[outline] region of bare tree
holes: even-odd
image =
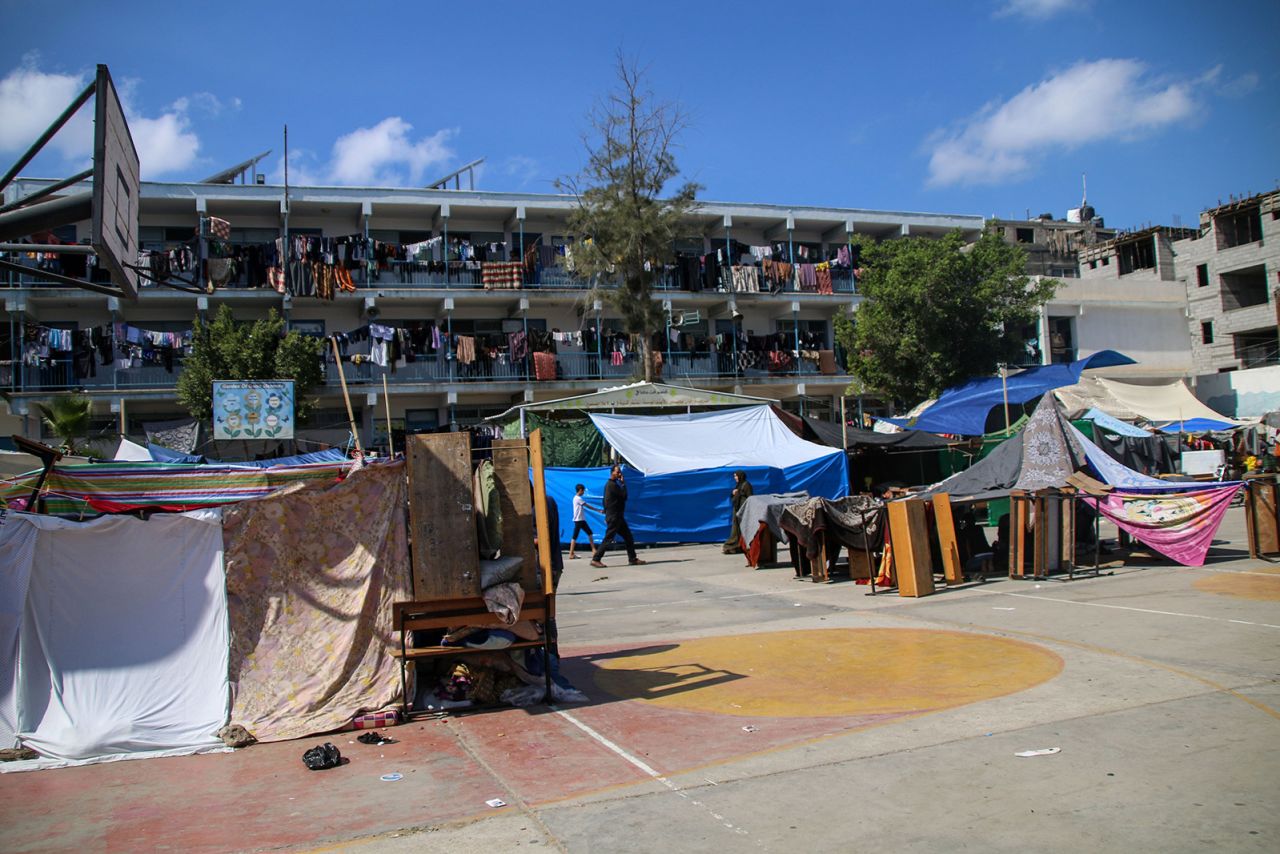
[[[678,135],[687,127],[686,115],[677,104],[658,101],[645,84],[645,73],[618,53],[616,65],[618,87],[599,102],[588,115],[589,131],[582,137],[588,160],[578,175],[557,180],[557,188],[575,195],[579,205],[568,220],[578,242],[574,249],[575,262],[583,273],[596,279],[597,287],[621,313],[627,332],[641,336],[645,381],[652,381],[654,373],[652,334],[665,326],[661,302],[655,302],[651,293],[655,277],[674,256],[674,241],[678,237],[685,217],[694,207],[698,185],[687,181],[672,196],[661,198],[666,186],[680,174],[673,153]]]

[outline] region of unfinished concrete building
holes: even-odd
[[[1234,201],[1202,212],[1198,231],[1172,244],[1177,258],[1177,276],[1185,285],[1195,373],[1205,374],[1280,365],[1280,189]]]

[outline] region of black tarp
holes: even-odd
[[[935,434],[914,430],[907,430],[896,433],[882,433],[852,428],[847,429],[847,448],[851,449],[861,446],[867,446],[881,448],[887,451],[916,451],[939,450],[949,447],[951,442]],[[813,435],[805,437],[831,447],[841,447],[845,437],[840,425],[807,417],[803,420],[806,427]]]

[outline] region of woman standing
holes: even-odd
[[[738,518],[740,510],[747,498],[753,494],[753,490],[744,470],[736,470],[733,475],[735,482],[735,486],[731,493],[732,516],[730,533],[722,548],[722,552],[726,554],[734,554],[742,552],[741,540],[742,536],[739,526]]]

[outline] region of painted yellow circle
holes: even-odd
[[[1194,583],[1194,587],[1199,591],[1262,601],[1280,601],[1280,569],[1261,567],[1245,573],[1219,573],[1199,579]]]
[[[1055,677],[1064,666],[1060,657],[1043,648],[1016,640],[962,632],[906,629],[826,629],[694,639],[650,654],[643,651],[599,659],[594,682],[614,697],[639,700],[668,708],[747,716],[802,717],[919,713],[954,707],[1023,690]]]

